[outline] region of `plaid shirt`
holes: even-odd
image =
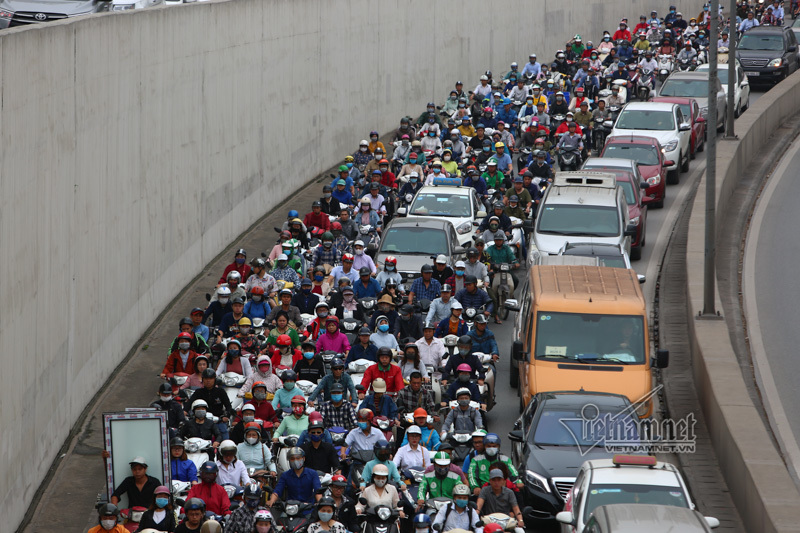
[[[271,275],[277,280],[280,280],[293,283],[296,285],[300,283],[299,277],[296,271],[289,267],[287,267],[282,269],[276,268],[271,271]]]
[[[256,510],[250,510],[247,506],[243,505],[232,512],[225,527],[226,530],[234,533],[248,533],[254,530],[255,524],[255,514]]]
[[[337,407],[330,401],[326,401],[318,404],[317,409],[323,419],[326,428],[336,427],[334,426],[342,427],[348,430],[352,429],[357,426],[357,417],[355,409],[350,402],[343,401],[341,406]]]
[[[327,264],[334,266],[337,264],[341,255],[336,246],[331,246],[331,249],[326,249],[321,245],[315,248],[313,266],[317,266]]]
[[[433,398],[432,392],[427,388],[423,386],[419,392],[414,392],[409,385],[399,391],[396,402],[401,415],[407,413],[411,412],[420,407],[424,408],[430,415],[435,414],[437,410]]]
[[[335,248],[342,253],[347,249],[349,242],[347,238],[344,234],[340,234],[339,236],[334,239],[334,248]]]
[[[415,296],[415,301],[419,301],[425,299],[432,301],[440,296],[441,288],[441,284],[435,279],[431,278],[429,287],[425,287],[423,277],[418,277],[412,284],[408,292],[413,292]]]

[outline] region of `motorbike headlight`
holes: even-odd
[[[199,446],[195,443],[186,443],[185,448],[186,452],[190,453],[194,453],[198,451],[199,450]]]
[[[665,147],[665,151],[668,152],[674,151],[678,146],[678,140],[676,140],[669,142]]]
[[[377,514],[379,518],[383,521],[388,521],[391,516],[391,510],[387,507],[382,507],[378,509]]]
[[[294,516],[298,513],[299,509],[299,506],[295,504],[291,504],[293,505],[287,505],[285,509],[287,515],[290,516]]]
[[[542,476],[535,472],[530,470],[526,470],[526,482],[532,487],[547,493],[551,492],[548,481],[544,476]]]
[[[476,314],[476,309],[472,308],[470,308],[466,310],[466,316],[469,318],[473,318]]]
[[[471,435],[466,433],[462,434],[457,433],[453,435],[454,440],[455,440],[460,443],[465,443],[469,441],[471,437]]]
[[[472,226],[471,222],[467,221],[457,227],[456,230],[459,235],[462,235],[470,232],[472,228]]]
[[[630,219],[630,223],[634,225],[638,226],[640,222],[640,217],[634,217]]]
[[[768,64],[769,67],[781,67],[783,64],[783,59],[781,58],[778,58],[771,60]]]

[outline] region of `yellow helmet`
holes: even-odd
[[[245,316],[238,321],[238,325],[241,326],[251,326],[252,324],[251,320]]]

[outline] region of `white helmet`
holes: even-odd
[[[370,143],[366,140],[361,140],[359,144],[361,145],[359,146],[368,146],[369,144]]]
[[[231,292],[231,291],[228,287],[222,286],[217,289],[217,294],[219,297],[226,296],[230,296]]]
[[[460,483],[453,487],[453,491],[452,492],[453,496],[459,495],[460,496],[467,496],[470,494],[470,490],[468,486]]]
[[[453,299],[455,300],[451,303],[450,309],[463,309],[463,307],[461,303],[457,300]]]
[[[199,400],[195,400],[192,404],[192,411],[193,411],[199,407],[203,407],[207,409],[208,405],[206,401],[201,399],[197,399]]]
[[[372,476],[387,476],[388,478],[389,472],[389,471],[386,465],[380,464],[376,464],[373,469],[372,472]]]
[[[488,81],[488,77],[487,75],[483,75],[480,77],[480,81]]]
[[[221,442],[219,448],[220,452],[224,452],[226,450],[231,450],[236,451],[237,449],[237,445],[232,440],[226,439]]]

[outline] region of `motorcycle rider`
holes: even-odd
[[[351,155],[354,159],[354,163],[356,167],[367,164],[371,160],[375,157],[372,154],[369,150],[369,142],[365,139],[360,141],[358,150]]]
[[[479,226],[477,233],[481,234],[485,237],[489,237],[491,235],[492,238],[497,231],[501,231],[506,235],[511,236],[512,229],[512,223],[510,219],[505,213],[505,204],[499,200],[493,206],[493,212],[491,216],[485,217]]]
[[[355,510],[355,502],[343,494],[347,486],[347,481],[345,477],[341,475],[334,475],[331,481],[329,488],[324,495],[322,501],[326,498],[332,499],[336,507],[337,518],[348,531],[353,532],[359,529],[357,516]]]
[[[334,474],[339,473],[340,469],[340,462],[336,451],[333,445],[323,440],[323,434],[325,426],[322,420],[315,420],[309,423],[308,432],[308,438],[301,447],[305,453],[305,461],[308,467],[318,472]]]
[[[465,264],[465,276],[473,276],[477,279],[483,280],[486,285],[489,281],[488,272],[486,265],[480,261],[480,255],[477,249],[472,247],[467,250],[467,261]]]
[[[481,404],[481,394],[476,384],[470,381],[472,370],[470,366],[463,362],[457,369],[458,375],[457,379],[450,384],[443,399],[442,406],[446,407],[448,401],[457,400],[460,392],[466,390],[471,400]]]
[[[450,456],[443,452],[436,452],[433,459],[434,470],[424,474],[422,479],[418,488],[417,507],[418,512],[424,507],[426,500],[439,497],[448,498],[453,498],[455,486],[462,484],[460,476],[449,469],[451,462]]]
[[[339,204],[340,212],[352,203],[353,197],[353,186],[348,187],[347,182],[343,177],[334,181],[335,188],[332,191],[332,196]],[[339,166],[340,172],[343,175],[348,174],[346,166]]]
[[[436,111],[435,103],[429,102],[427,105],[426,111],[421,114],[416,123],[420,127],[428,123],[432,117],[436,124],[441,125],[439,117]]]
[[[443,431],[453,431],[462,430],[472,432],[483,427],[483,421],[480,412],[475,408],[470,406],[470,401],[473,395],[468,388],[461,386],[455,394],[459,406],[455,409],[450,409],[443,423],[442,428]]]
[[[452,149],[446,145],[450,142],[448,139],[444,148],[442,152],[442,166],[444,171],[448,176],[453,177],[460,177],[461,173],[458,166],[457,162],[453,160],[453,156]]]
[[[365,390],[369,389],[370,385],[374,385],[373,381],[380,378],[384,380],[384,384],[390,393],[396,392],[402,389],[404,385],[401,368],[392,362],[392,350],[385,347],[380,347],[377,352],[377,364],[369,367],[364,374],[361,383]],[[378,405],[376,400],[376,407]]]
[[[435,412],[435,407],[432,390],[422,387],[423,379],[422,374],[418,371],[414,371],[409,374],[408,380],[409,384],[398,393],[396,403],[398,410],[400,421],[404,420],[405,415],[414,412],[416,415],[416,410],[421,409],[426,412],[425,419],[427,421],[427,411]]]
[[[259,318],[265,320],[271,311],[271,308],[265,297],[265,289],[260,285],[254,285],[251,290],[251,296],[245,305],[243,310],[246,317],[250,317],[253,319]],[[244,320],[246,318],[242,318],[240,321]],[[240,332],[242,328],[240,323]]]
[[[408,179],[405,183],[400,190],[399,195],[400,198],[404,198],[408,195],[415,196],[417,192],[421,189],[423,185],[419,178],[419,173],[416,171],[411,171],[408,176]]]
[[[633,46],[636,51],[647,51],[651,49],[651,44],[648,40],[644,31],[638,34],[638,38]]]
[[[192,485],[198,482],[196,465],[186,456],[185,445],[183,439],[179,437],[173,437],[170,441],[170,457],[171,479],[191,483]]]
[[[244,288],[240,288],[239,285],[243,278],[239,272],[235,270],[231,270],[227,275],[227,282],[218,287],[226,287],[231,290],[230,295],[231,298],[240,297],[245,298],[246,292]],[[218,297],[216,293],[212,297],[212,303]]]
[[[410,126],[410,121],[408,116],[401,118],[399,127],[396,131],[394,135],[393,142],[401,140],[404,135],[408,135],[409,141],[415,140],[416,136],[416,130]]]
[[[98,513],[98,525],[93,527],[88,530],[88,533],[128,533],[129,530],[122,524],[117,523],[119,513],[119,509],[113,504],[107,503],[100,506],[97,511]]]
[[[194,365],[194,360],[199,354],[191,349],[193,337],[191,333],[185,332],[180,332],[177,338],[177,348],[170,353],[160,375],[161,378],[165,378],[169,375],[177,373],[190,373]]]
[[[220,457],[216,463],[219,469],[218,476],[218,480],[221,485],[228,484],[243,486],[248,485],[251,481],[246,468],[243,462],[237,459],[237,445],[231,440],[225,440],[219,445],[218,452]]]
[[[244,440],[237,445],[237,456],[247,469],[253,468],[257,472],[267,472],[273,476],[277,475],[276,468],[270,448],[267,444],[261,442],[261,426],[255,422],[248,422],[244,429]]]
[[[465,272],[466,264],[463,260],[458,260],[455,265],[454,275],[449,277],[446,281],[446,284],[454,287],[454,291],[457,292],[464,288]],[[421,334],[414,337],[415,338],[419,338]],[[420,325],[421,328],[421,322]]]
[[[465,321],[461,319],[461,314],[463,310],[462,304],[457,300],[453,299],[450,305],[450,313],[449,317],[439,322],[434,333],[437,337],[443,337],[449,334],[460,335],[465,334],[468,329]]]
[[[611,89],[612,94],[608,98],[607,103],[608,107],[616,107],[620,108],[626,104],[625,100],[620,94],[620,90],[618,86],[614,85]],[[624,73],[625,79],[627,79],[627,72]],[[621,66],[624,71],[624,65],[621,65]]]
[[[301,346],[303,358],[298,361],[293,368],[299,380],[304,380],[316,383],[324,376],[326,371],[324,363],[321,357],[315,357],[315,344],[311,339],[306,339]]]
[[[661,40],[661,45],[658,51],[658,55],[674,55],[676,49],[672,45],[670,40],[665,38]]]
[[[493,332],[488,328],[486,318],[479,315],[475,317],[474,328],[466,334],[473,338],[473,349],[478,352],[491,354],[495,363],[499,360],[499,349]]]
[[[482,486],[489,481],[489,466],[496,462],[503,463],[507,468],[511,479],[521,488],[523,484],[516,469],[508,456],[500,453],[500,449],[501,439],[496,433],[488,433],[484,438],[484,452],[472,458],[469,465],[468,478],[470,487],[473,491],[473,495],[478,495]]]
[[[440,508],[435,517],[433,523],[441,526],[440,531],[446,532],[456,528],[470,531],[482,531],[482,528],[478,526],[479,518],[477,511],[468,506],[469,500],[469,487],[463,484],[459,484],[452,488],[453,501]]]
[[[289,256],[285,253],[281,253],[277,258],[273,269],[270,274],[277,280],[284,281],[288,283],[298,284],[301,281],[296,269],[289,264]]]
[[[632,45],[629,40],[624,40],[618,44],[617,49],[617,53],[620,62],[624,63],[630,60],[633,56],[633,49]]]
[[[473,91],[472,97],[473,101],[481,102],[485,98],[491,95],[492,91],[492,87],[489,81],[489,77],[485,74],[480,77],[480,82]]]
[[[180,436],[183,440],[195,437],[212,441],[212,446],[217,447],[222,440],[222,436],[217,425],[207,418],[208,405],[205,400],[200,399],[190,403],[192,416],[186,420],[180,430]],[[210,451],[209,454],[214,453]]]
[[[398,509],[399,503],[399,498],[397,490],[394,486],[388,483],[389,469],[384,465],[376,465],[372,474],[373,478],[373,484],[369,486],[362,491],[360,500],[366,500],[366,503],[359,503],[356,508],[358,514],[362,514],[368,508],[373,508],[383,504],[391,509]],[[405,518],[405,513],[401,510],[398,511],[401,518]]]
[[[239,275],[239,279],[246,280],[250,275],[251,271],[251,267],[245,263],[247,255],[246,251],[243,249],[238,249],[235,254],[234,261],[225,267],[223,274],[218,281],[218,285],[225,283],[228,279],[229,272],[236,271]]]
[[[729,49],[730,47],[730,41],[728,37],[728,35],[729,35],[727,30],[723,30],[721,33],[721,37],[718,41],[718,49],[723,49],[721,48]]]
[[[338,285],[341,278],[345,278],[349,279],[351,284],[353,284],[359,280],[358,271],[353,266],[355,259],[354,254],[348,253],[344,253],[342,256],[342,264],[334,267],[331,271],[328,278],[328,282],[331,286]]]
[[[515,492],[508,488],[502,470],[498,468],[493,468],[489,473],[490,482],[488,486],[482,488],[479,493],[477,501],[477,508],[478,512],[483,514],[502,513],[517,519],[517,526],[514,530],[518,533],[524,533],[525,529],[523,517],[516,499]]]
[[[477,278],[473,276],[466,276],[464,282],[464,288],[457,292],[454,298],[465,308],[471,308],[478,309],[485,306],[484,315],[489,316],[491,315],[494,307],[488,294],[484,290],[477,288]]]
[[[677,61],[684,63],[690,63],[697,57],[697,53],[693,47],[691,41],[686,41],[684,47],[677,55]]]
[[[282,473],[279,478],[274,490],[267,503],[267,507],[272,507],[280,498],[284,501],[297,500],[306,503],[312,503],[322,497],[318,492],[321,486],[317,472],[309,468],[305,468],[305,453],[303,449],[298,447],[292,447],[288,453],[288,458],[291,469]],[[281,498],[285,489],[287,497]]]
[[[371,393],[363,398],[359,406],[359,412],[364,409],[369,409],[376,416],[384,416],[392,421],[397,415],[397,408],[394,402],[390,396],[386,395],[387,383],[383,378],[379,377],[368,383]],[[395,382],[394,387],[402,387],[402,377],[399,385]],[[380,365],[372,365],[367,370],[374,368]],[[364,381],[361,382],[364,389],[368,389],[368,386],[363,385]],[[390,365],[397,368],[399,373],[399,368],[394,365]]]
[[[321,199],[320,198],[322,212],[327,215],[337,215],[343,207],[337,199],[333,197],[333,189],[331,185],[325,184],[323,187],[323,195]]]
[[[171,429],[170,434],[175,435],[180,426],[184,423],[185,418],[182,406],[180,402],[174,398],[171,384],[165,382],[160,385],[158,390],[159,398],[160,399],[150,404],[160,410],[167,412],[168,420],[168,427]]]
[[[366,359],[375,362],[377,361],[377,346],[371,342],[371,330],[367,327],[363,327],[358,331],[357,341],[348,353],[345,364],[348,364],[359,359]]]
[[[423,337],[417,340],[416,343],[420,351],[420,359],[424,364],[432,366],[436,369],[440,368],[442,364],[442,359],[446,351],[442,339],[434,336],[436,326],[432,321],[427,321],[423,327]]]
[[[562,136],[555,148],[556,152],[559,152],[563,149],[571,149],[578,148],[579,151],[576,155],[577,165],[579,168],[582,162],[581,153],[584,149],[584,145],[582,140],[582,136],[576,132],[576,126],[575,122],[570,122],[568,125],[568,133]]]
[[[457,345],[457,350],[448,360],[443,373],[443,377],[449,380],[456,379],[457,370],[461,364],[468,364],[472,369],[471,380],[477,378],[479,385],[484,385],[485,371],[481,362],[473,352],[473,338],[465,334],[459,337]]]
[[[320,335],[317,341],[316,348],[316,353],[329,350],[338,353],[347,353],[350,349],[350,345],[346,335],[339,331],[339,319],[335,316],[328,316],[325,323],[326,329],[325,333]]]
[[[488,189],[486,182],[480,175],[474,165],[469,165],[466,170],[466,174],[463,180],[464,185],[474,188],[480,197],[483,198],[486,196]]]
[[[687,21],[683,19],[681,11],[680,12],[675,13],[675,20],[671,22],[675,28],[685,32],[688,26]]]
[[[555,115],[566,115],[569,111],[569,105],[566,100],[562,91],[558,91],[555,95],[552,101],[549,106],[549,114],[551,118]]]
[[[319,381],[317,386],[310,396],[308,402],[309,406],[313,406],[314,403],[319,396],[323,395],[324,400],[331,400],[333,392],[334,385],[338,385],[342,387],[342,391],[347,390],[349,394],[350,401],[355,402],[357,395],[354,382],[348,373],[345,372],[344,361],[337,356],[331,363],[331,373],[326,375]]]
[[[306,400],[300,393],[291,398],[291,415],[285,416],[278,427],[273,434],[273,442],[278,442],[278,437],[285,435],[299,435],[309,428],[309,416],[305,413],[306,405]]]
[[[359,299],[367,297],[377,297],[382,289],[381,285],[375,278],[371,277],[372,272],[369,267],[364,266],[359,269],[359,281],[355,283],[354,287],[355,297]]]
[[[245,378],[252,374],[252,368],[247,357],[242,357],[241,343],[236,339],[230,339],[227,344],[224,356],[219,363],[216,371],[217,377],[227,372],[232,372],[243,375]]]
[[[628,28],[626,19],[622,19],[619,24],[618,28],[613,35],[613,40],[616,41],[622,40],[625,41],[631,41],[631,33]]]
[[[467,454],[461,469],[465,472],[469,472],[469,466],[472,459],[477,456],[483,454],[484,450],[484,437],[489,433],[484,429],[480,429],[473,432],[471,436],[471,440],[473,449]]]
[[[344,396],[345,387],[340,383],[333,383],[330,388],[330,400],[320,402],[316,410],[322,415],[326,429],[337,426],[350,430],[356,427],[358,422],[354,404],[357,399],[354,386],[352,389],[349,401],[345,401]]]
[[[225,525],[225,533],[250,533],[255,531],[256,515],[262,496],[262,490],[257,483],[253,482],[244,486],[243,501],[244,504],[234,510]]]
[[[403,304],[398,312],[399,320],[395,321],[393,332],[398,339],[417,339],[422,337],[422,321],[421,317],[415,315],[413,307],[408,304]]]
[[[398,450],[393,459],[394,462],[397,466],[398,470],[402,470],[408,468],[424,468],[431,463],[431,452],[424,446],[420,445],[422,434],[420,427],[412,425],[405,432],[407,443],[402,445]]]
[[[345,461],[348,451],[349,446],[351,454],[358,451],[372,449],[375,443],[384,438],[383,432],[379,429],[371,425],[374,414],[372,410],[364,408],[358,410],[357,417],[357,427],[350,430],[345,440],[346,446],[343,446],[340,451],[340,459]]]
[[[408,293],[408,303],[412,305],[415,303],[415,300],[427,299],[431,301],[439,297],[441,290],[441,285],[437,280],[433,279],[433,268],[430,264],[426,264],[421,267],[421,276],[412,283]]]
[[[324,497],[318,501],[316,505],[317,515],[317,520],[308,525],[307,533],[347,533],[347,525],[339,521],[333,520],[336,503],[331,497]]]
[[[658,43],[662,41],[663,36],[660,28],[657,23],[652,23],[648,29],[647,28],[646,38],[649,43]]]
[[[384,439],[379,439],[373,446],[374,458],[366,463],[362,472],[362,479],[360,483],[361,491],[372,481],[373,470],[378,466],[382,465],[386,467],[388,471],[388,477],[393,484],[404,490],[406,486],[401,480],[396,464],[390,459],[392,458],[393,446]]]
[[[217,375],[215,371],[208,367],[202,374],[203,388],[197,389],[193,394],[187,403],[192,406],[196,400],[203,400],[207,403],[208,409],[212,414],[220,418],[217,427],[222,437],[222,441],[228,439],[228,425],[229,417],[233,416],[233,410],[226,392],[221,387],[217,386]]]
[[[457,128],[459,132],[462,136],[473,138],[476,134],[476,130],[471,121],[471,117],[467,116],[462,116],[460,125]],[[468,152],[470,151],[469,144],[466,151]]]
[[[467,153],[471,153],[473,151],[483,151],[484,141],[489,140],[485,134],[485,127],[483,123],[479,122],[475,128],[473,135],[468,143]],[[462,129],[462,135],[467,135]]]
[[[187,495],[187,505],[190,499],[197,498],[201,500],[207,510],[221,516],[231,514],[229,498],[224,488],[216,482],[218,474],[218,467],[216,463],[212,461],[206,461],[200,468],[199,476],[201,482],[193,486]]]

